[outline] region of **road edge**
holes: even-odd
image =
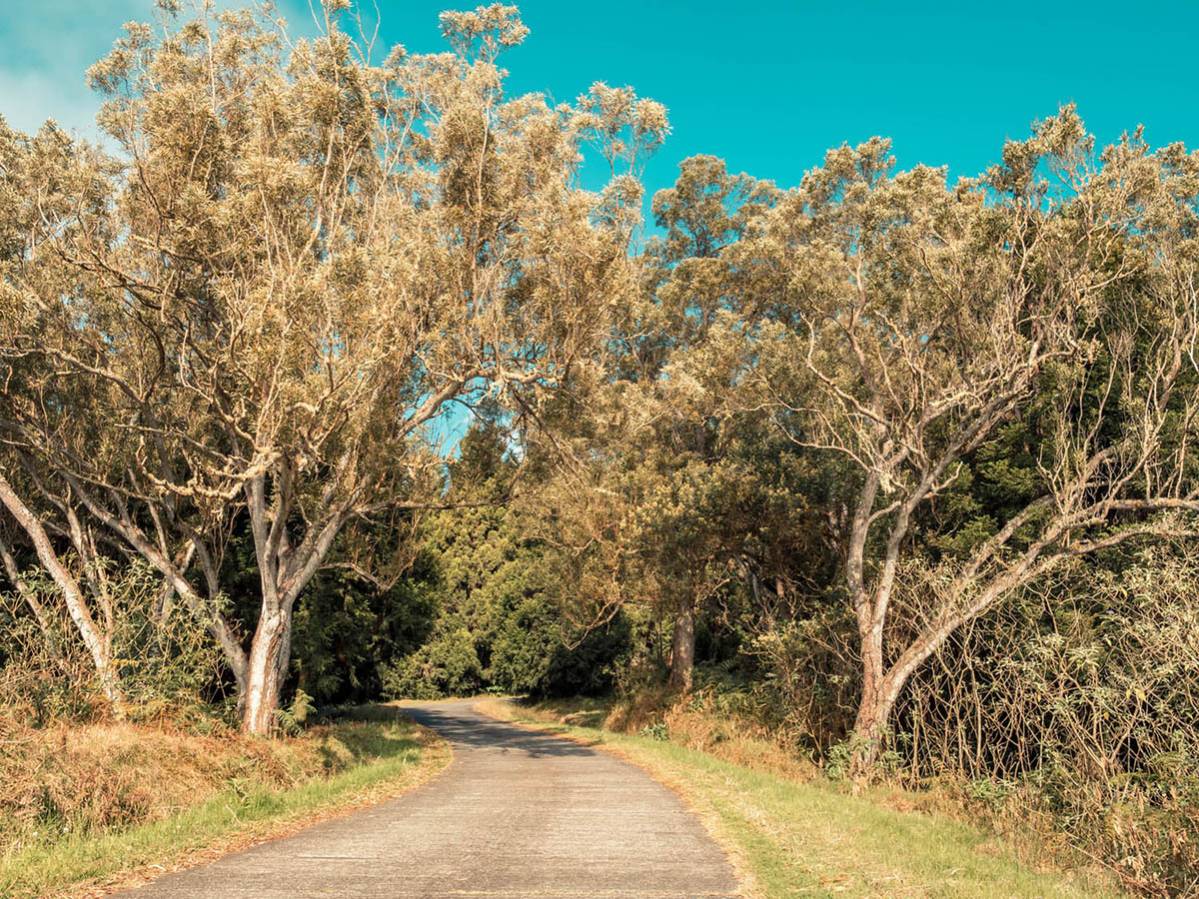
[[[327,821],[336,820],[377,805],[394,800],[425,787],[442,776],[453,764],[454,756],[450,742],[431,729],[405,716],[420,739],[422,751],[420,761],[402,776],[391,778],[351,792],[313,811],[254,822],[205,846],[181,850],[159,863],[139,866],[105,876],[102,881],[92,880],[46,895],[46,899],[100,899],[143,886],[162,877],[215,862],[224,857],[275,841],[288,838]]]
[[[531,732],[551,736],[604,752],[641,771],[675,795],[697,819],[714,842],[722,851],[738,882],[738,893],[745,899],[766,899],[764,894],[742,849],[727,831],[715,808],[686,783],[633,757],[619,746],[603,741],[603,729],[585,728],[600,733],[600,740],[569,731],[571,726],[558,722],[519,718],[514,714],[521,710],[508,698],[484,697],[471,701],[471,710],[494,720]]]

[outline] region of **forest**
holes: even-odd
[[[1030,820],[1148,896],[1199,891],[1199,456],[1199,154],[1181,145],[1151,147],[1136,128],[1102,147],[1070,105],[999,147],[987,170],[952,182],[945,168],[898,169],[886,138],[832,148],[796,187],[732,170],[711,154],[683,160],[673,186],[648,196],[642,167],[671,134],[664,105],[602,81],[568,104],[505,91],[504,51],[528,36],[514,6],[442,14],[443,53],[370,55],[347,0],[322,0],[320,36],[297,39],[268,5],[196,16],[175,0],[157,0],[154,24],[132,24],[86,76],[102,97],[101,143],[47,124],[33,134],[0,125],[0,735],[99,719],[221,734],[288,735],[327,710],[374,701],[484,694],[605,698],[624,705],[630,726],[668,735],[678,709],[734,722],[832,779],[954,791],[971,816]]]

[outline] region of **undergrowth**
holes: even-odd
[[[392,711],[358,710],[341,720],[308,728],[291,737],[269,740],[226,733],[205,735],[165,726],[124,723],[64,724],[37,729],[0,719],[0,897],[35,897],[60,894],[88,884],[115,882],[145,865],[171,866],[186,862],[188,853],[264,837],[279,826],[402,790],[443,766],[449,760],[446,745]]]
[[[978,822],[971,808],[951,789],[912,791],[891,780],[868,785],[830,779],[819,764],[797,753],[769,728],[730,715],[728,704],[701,689],[683,703],[666,692],[644,692],[626,699],[577,699],[512,705],[487,699],[480,705],[491,714],[564,730],[567,735],[601,743],[651,772],[683,795],[707,820],[734,857],[756,896],[871,896],[1080,897],[1119,895],[1112,878],[1099,868],[1043,850],[1033,830],[1001,832]]]

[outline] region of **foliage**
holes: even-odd
[[[527,535],[519,511],[500,504],[516,473],[516,464],[505,456],[505,435],[494,422],[484,422],[468,431],[461,444],[459,457],[450,467],[451,487],[446,497],[459,506],[433,516],[422,532],[423,564],[430,573],[429,601],[436,611],[431,633],[419,649],[393,662],[383,674],[385,693],[395,697],[434,698],[449,695],[468,695],[486,690],[543,695],[598,692],[611,686],[615,662],[626,651],[628,634],[620,619],[592,628],[576,628],[565,618],[553,561],[543,544]]]
[[[632,728],[662,723],[667,708],[713,709],[838,774],[951,780],[991,815],[1021,803],[1095,846],[1132,886],[1153,894],[1196,890],[1195,610],[1188,592],[1199,508],[1199,155],[1180,145],[1151,148],[1138,129],[1100,148],[1072,105],[1039,122],[979,176],[952,183],[941,168],[898,169],[885,138],[835,148],[792,189],[734,171],[713,155],[692,156],[649,205],[659,232],[642,241],[643,162],[670,134],[666,109],[630,88],[597,83],[570,104],[508,94],[501,56],[530,34],[513,6],[443,14],[447,53],[371,56],[352,34],[352,2],[322,3],[314,37],[293,42],[269,5],[188,19],[180,3],[160,3],[161,28],[133,23],[88,77],[104,98],[101,147],[48,125],[29,135],[0,124],[0,678],[7,708],[41,725],[123,716],[214,728],[234,714],[249,733],[301,727],[310,707],[387,696],[435,697],[490,691],[548,696],[616,691]],[[607,162],[603,187],[584,191],[586,159]]]
[[[169,719],[183,725],[229,712],[217,682],[220,653],[207,636],[203,617],[182,606],[163,614],[160,581],[146,565],[135,563],[123,570],[106,573],[107,592],[112,602],[111,654],[123,687],[129,717],[139,720]],[[94,670],[63,606],[53,603],[54,587],[49,581],[32,574],[25,576],[26,586],[46,597],[47,618],[39,623],[29,612],[23,596],[6,595],[0,603],[0,643],[5,650],[0,670],[7,714],[20,714],[38,727],[62,720],[88,721],[104,713],[105,703]]]
[[[1189,553],[1151,552],[1116,566],[1086,571],[1086,589],[1079,589],[1081,569],[1060,574],[959,635],[915,681],[897,721],[909,737],[908,759],[913,777],[952,773],[974,779],[975,784],[1007,783],[1004,795],[989,794],[995,807],[1032,802],[1053,814],[1075,843],[1112,859],[1127,883],[1160,895],[1188,894],[1197,888],[1199,829],[1199,691],[1199,605],[1193,593],[1197,570]]]
[[[88,81],[106,98],[98,121],[117,149],[113,155],[48,127],[32,138],[2,130],[0,169],[21,237],[5,254],[0,276],[6,310],[0,331],[7,463],[34,472],[30,494],[72,516],[83,508],[125,550],[145,558],[194,607],[216,599],[224,541],[240,519],[248,520],[259,583],[248,651],[234,623],[208,608],[240,694],[244,729],[264,733],[274,726],[298,598],[328,558],[339,536],[435,498],[439,461],[429,426],[455,402],[471,404],[488,397],[528,416],[591,360],[607,335],[611,311],[634,285],[626,221],[612,218],[613,195],[591,195],[576,186],[585,143],[612,151],[614,187],[630,179],[622,170],[658,145],[668,129],[662,106],[599,86],[576,107],[552,107],[542,95],[506,96],[498,56],[527,35],[515,8],[498,5],[441,19],[450,53],[413,55],[398,47],[377,65],[344,27],[349,3],[324,4],[315,38],[292,41],[272,5],[187,18],[179,4],[163,5],[161,28],[131,22],[110,55],[91,68]],[[204,591],[186,576],[192,560],[204,572]]]

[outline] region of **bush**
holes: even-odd
[[[1195,593],[1199,564],[1191,559],[1154,552],[1122,572],[1086,568],[1064,573],[961,633],[916,676],[897,718],[913,777],[947,776],[961,779],[983,812],[1023,817],[1030,810],[1052,818],[1069,841],[1109,860],[1132,887],[1157,896],[1199,892],[1199,597]],[[1003,783],[1003,791],[978,786]]]
[[[483,667],[477,653],[473,636],[463,626],[442,632],[412,654],[383,668],[382,677],[384,694],[390,698],[434,699],[457,695],[470,695],[480,692],[484,685]]]
[[[111,655],[127,701],[126,713],[134,720],[170,719],[182,723],[229,712],[220,684],[220,652],[208,635],[203,613],[175,603],[166,613],[160,608],[161,580],[146,564],[134,563],[121,570],[112,565],[103,575],[112,606]],[[4,648],[0,677],[0,692],[10,713],[21,713],[38,727],[58,720],[91,721],[108,708],[98,688],[96,671],[62,602],[57,601],[57,588],[44,577],[30,571],[26,579],[30,587],[43,593],[49,628],[43,631],[18,595],[0,596],[0,643]]]
[[[487,672],[488,683],[501,692],[537,696],[596,695],[611,690],[619,662],[627,655],[629,647],[629,626],[623,614],[595,628],[580,628],[565,621],[557,605],[542,594],[524,600],[502,618],[490,650],[491,662]]]

